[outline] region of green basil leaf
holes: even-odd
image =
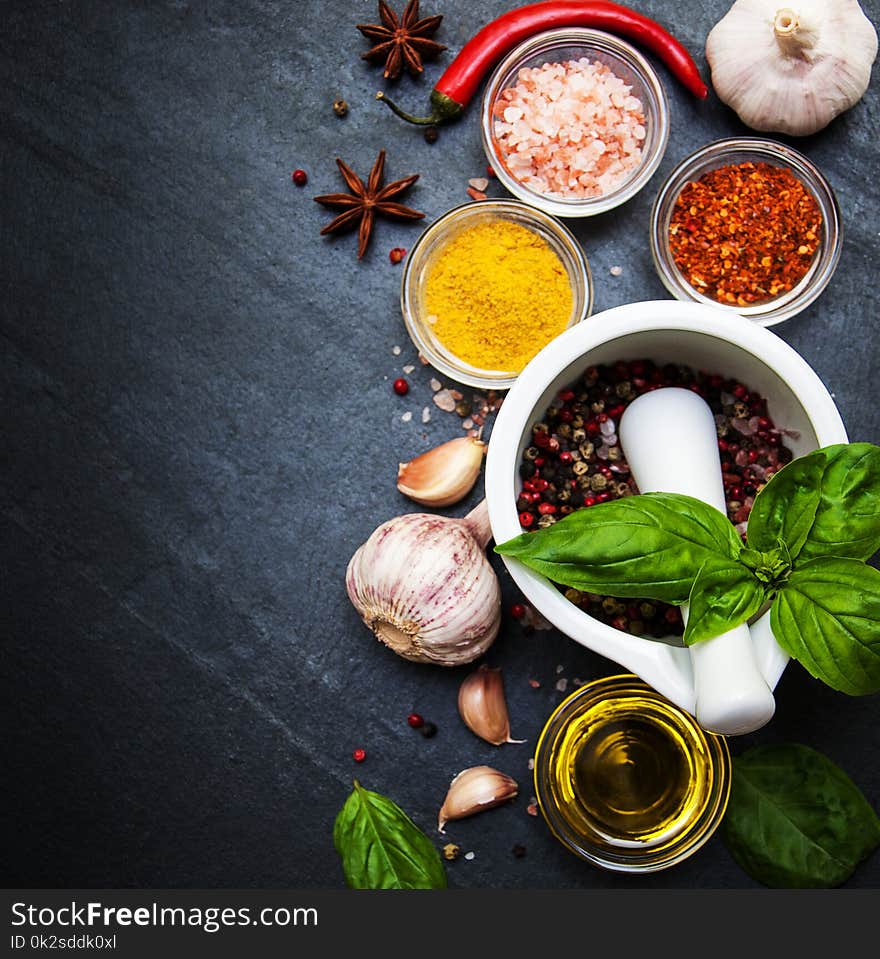
[[[720,558],[705,561],[695,580],[689,597],[686,626],[683,638],[684,644],[689,646],[700,641],[719,636],[746,621],[759,609],[765,598],[765,589],[748,568],[734,561]]]
[[[880,547],[880,447],[867,443],[850,443],[825,447],[826,464],[820,487],[820,502],[811,528],[801,551],[800,558],[805,560],[823,556],[833,556],[868,560]]]
[[[412,889],[445,888],[447,884],[445,871],[437,851],[431,841],[393,801],[378,793],[366,790],[355,780],[353,790],[336,819],[333,832],[334,844],[342,860],[344,875],[349,887],[360,889]]]
[[[820,450],[791,461],[772,477],[756,496],[748,519],[747,542],[750,548],[760,551],[769,551],[777,547],[780,540],[785,543],[792,559],[798,555],[813,525],[821,497],[821,483],[826,464],[826,454]]]
[[[721,834],[734,859],[754,879],[772,888],[831,888],[841,885],[880,844],[880,819],[854,782],[826,756],[799,743],[757,746],[734,758],[731,790]]]
[[[717,510],[695,498],[673,493],[648,493],[611,501],[573,512],[552,526],[523,534],[495,547],[497,552],[515,558],[556,583],[606,595],[650,598],[681,604],[687,600],[692,584],[704,562],[713,557],[735,558],[742,549],[742,543],[728,519]]]
[[[796,569],[778,593],[771,609],[771,629],[780,646],[807,669],[811,674],[833,688],[851,695],[864,695],[880,691],[880,571],[858,560],[826,557],[814,560]]]

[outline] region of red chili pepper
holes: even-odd
[[[658,23],[624,6],[610,2],[575,0],[556,0],[525,5],[505,13],[484,27],[468,41],[442,75],[431,94],[432,114],[426,117],[417,117],[405,112],[380,92],[376,96],[406,121],[423,125],[433,125],[457,119],[478,90],[486,73],[514,46],[543,30],[576,26],[603,30],[621,35],[653,52],[689,91],[700,99],[709,95],[697,66],[685,47]]]

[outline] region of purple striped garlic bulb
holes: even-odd
[[[469,663],[486,651],[498,635],[501,613],[501,599],[498,579],[484,552],[491,536],[485,499],[462,520],[424,513],[405,514],[380,525],[350,559],[346,575],[346,589],[352,604],[377,638],[402,657],[417,662],[454,666]]]

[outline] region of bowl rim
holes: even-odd
[[[738,136],[713,140],[682,158],[667,175],[654,200],[649,217],[649,237],[652,257],[658,277],[671,295],[684,302],[695,302],[717,307],[732,315],[744,316],[760,326],[773,326],[797,315],[816,300],[831,281],[841,257],[844,233],[841,209],[834,189],[817,164],[795,148],[770,138],[754,136]],[[721,303],[704,296],[690,286],[667,255],[667,247],[663,237],[675,198],[694,172],[717,159],[723,161],[726,156],[748,153],[783,164],[793,171],[806,189],[813,195],[823,214],[822,242],[809,273],[793,291],[762,304],[741,308]],[[666,207],[668,216],[661,215]]]
[[[557,27],[533,35],[515,47],[496,65],[484,87],[480,111],[480,132],[484,152],[497,177],[509,192],[524,202],[559,217],[576,218],[598,215],[622,205],[643,189],[659,167],[668,146],[671,123],[669,100],[658,71],[637,48],[617,35],[598,29],[579,27]],[[491,125],[491,105],[501,79],[521,60],[526,59],[544,45],[571,38],[571,46],[578,45],[600,47],[626,61],[634,72],[639,75],[659,124],[659,133],[655,150],[618,189],[594,198],[570,199],[547,197],[528,189],[507,172],[492,144]]]
[[[572,364],[606,342],[637,333],[662,331],[699,333],[725,341],[749,353],[772,370],[798,398],[821,445],[847,441],[847,432],[833,399],[816,372],[795,349],[771,331],[744,318],[707,305],[675,300],[658,300],[626,304],[595,314],[589,324],[579,324],[554,339],[526,366],[498,412],[488,443],[484,482],[490,525],[495,543],[504,542],[521,533],[515,504],[518,475],[520,438],[536,414],[536,404],[550,385]],[[637,674],[682,708],[692,712],[695,706],[688,649],[626,634],[589,616],[568,600],[547,578],[535,572],[512,557],[502,556],[505,567],[526,598],[549,622],[567,636]],[[760,668],[770,688],[774,689],[789,659],[774,640],[770,627],[770,615],[767,611],[751,626]]]
[[[572,282],[576,282],[582,291],[583,305],[579,315],[572,319],[567,329],[578,325],[592,314],[595,292],[591,268],[583,247],[567,225],[547,212],[515,198],[492,198],[484,200],[464,202],[444,212],[424,229],[414,243],[406,260],[400,287],[400,307],[404,323],[411,340],[421,355],[439,372],[457,382],[480,389],[508,390],[521,374],[501,375],[496,372],[474,368],[460,360],[458,367],[436,350],[432,342],[422,334],[408,293],[416,271],[422,269],[421,255],[431,240],[447,228],[450,220],[465,220],[471,217],[511,213],[522,219],[540,224],[567,248],[575,264],[576,276],[569,275]]]

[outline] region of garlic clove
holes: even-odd
[[[466,726],[476,735],[492,745],[500,745],[504,743],[520,743],[525,741],[511,739],[509,717],[503,686],[503,681],[500,668],[491,668],[484,664],[462,681],[458,696],[458,707],[459,713]]]
[[[483,765],[466,769],[453,778],[438,817],[438,830],[443,833],[445,824],[451,820],[460,819],[497,806],[515,797],[518,793],[518,785],[511,777],[491,767]]]
[[[399,464],[397,488],[415,502],[428,506],[443,507],[457,503],[472,490],[479,476],[482,460],[487,448],[486,444],[472,436],[455,438],[424,453],[407,463]]]

